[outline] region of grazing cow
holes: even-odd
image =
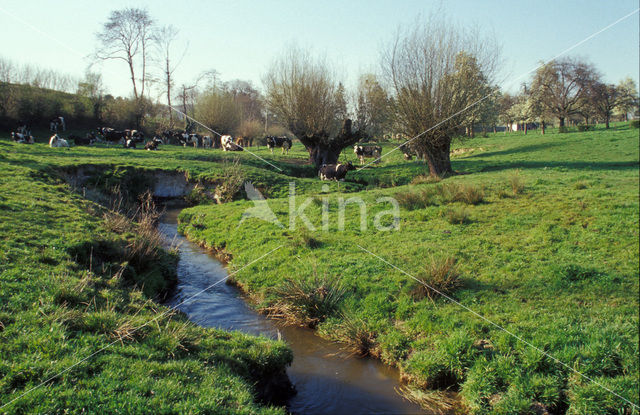
[[[266,137],[266,142],[267,146],[272,154],[274,148],[278,147],[282,147],[282,154],[288,154],[289,149],[292,147],[292,140],[285,136],[277,137],[271,136]]]
[[[347,172],[351,170],[355,170],[355,166],[350,162],[346,164],[324,164],[320,169],[318,175],[321,180],[329,180],[344,181]]]
[[[379,163],[382,149],[380,146],[364,146],[355,144],[354,147],[354,152],[360,160],[361,164],[364,164],[364,159],[367,158],[374,157],[376,163]]]
[[[59,147],[58,148],[64,147],[68,148],[69,146],[68,142],[64,139],[60,138],[56,133],[50,138],[49,145],[52,149],[53,148]]]
[[[209,136],[203,136],[202,139],[202,146],[206,148],[211,148],[213,145],[213,141],[211,137]]]
[[[11,133],[11,137],[16,143],[23,144],[33,144],[35,141],[32,135],[28,132],[23,133],[19,132],[13,132]]]
[[[94,135],[93,137],[92,133],[87,133],[85,137],[84,138],[76,135],[69,135],[67,140],[69,141],[73,140],[73,141],[76,146],[91,145],[96,141]]]
[[[123,145],[124,148],[131,148],[135,149],[136,148],[136,144],[134,140],[132,139],[126,139],[126,140]]]
[[[178,138],[181,143],[185,147],[188,145],[193,145],[195,149],[196,148],[202,146],[202,138],[203,137],[198,134],[194,133],[185,133],[187,132],[180,134]]]
[[[62,116],[58,116],[50,121],[50,131],[56,133],[57,133],[60,127],[62,128],[62,131],[66,131],[66,125],[63,117]]]

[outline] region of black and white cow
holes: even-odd
[[[154,136],[154,138],[145,144],[145,149],[148,150],[157,150],[159,145],[159,144],[163,144],[163,140],[160,138],[156,136]]]
[[[234,142],[232,136],[228,135],[224,135],[222,136],[221,137],[221,146],[224,152],[225,151],[244,151],[243,147],[235,143]]]
[[[57,133],[50,138],[49,145],[52,148],[60,148],[64,147],[68,148],[69,146],[68,142],[64,139],[59,137]]]
[[[57,116],[59,117],[56,117],[50,121],[50,131],[56,133],[58,132],[61,127],[62,131],[66,131],[66,126],[64,118],[61,116]]]
[[[277,147],[282,147],[282,154],[288,154],[288,152],[292,146],[292,140],[285,136],[278,137],[272,136],[266,136],[266,142],[267,146],[273,154],[273,149]]]
[[[101,127],[97,129],[98,133],[108,142],[125,144],[128,137],[128,131],[119,131],[109,127]]]
[[[346,164],[323,164],[318,173],[320,180],[329,180],[344,181],[347,172],[351,170],[355,170],[355,166],[350,162]]]
[[[87,133],[85,137],[84,138],[76,135],[69,135],[67,141],[73,141],[76,146],[93,145],[96,140],[95,136],[91,133]]]
[[[32,135],[28,131],[23,133],[21,132],[11,132],[11,137],[16,143],[23,144],[33,144],[35,141]]]
[[[354,147],[354,152],[360,160],[361,164],[364,164],[364,159],[374,157],[376,163],[379,163],[382,149],[380,146],[364,146],[355,144]]]
[[[202,146],[205,148],[212,148],[213,144],[213,139],[209,136],[203,136],[202,139]]]
[[[130,148],[135,149],[136,147],[136,143],[133,139],[129,138],[127,139],[126,139],[123,145],[124,148]]]
[[[134,130],[124,130],[127,135],[127,138],[132,140],[137,143],[139,143],[144,141],[144,133],[141,131],[133,129]]]

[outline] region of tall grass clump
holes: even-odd
[[[511,187],[514,196],[522,193],[525,187],[523,178],[522,177],[519,170],[517,170],[509,176],[509,183]]]
[[[434,188],[428,188],[418,191],[411,191],[399,192],[394,195],[400,206],[401,206],[408,210],[412,210],[421,209],[430,206],[434,206],[438,204],[437,193]]]
[[[458,206],[447,210],[445,214],[444,214],[447,220],[450,224],[460,225],[469,223],[471,222],[469,210],[463,206]]]
[[[322,330],[322,334],[328,337],[339,341],[345,344],[347,349],[352,353],[359,356],[365,356],[372,355],[379,358],[377,347],[378,346],[376,333],[372,330],[364,319],[358,316],[354,312],[346,311],[340,315],[341,320],[337,327],[332,327]]]
[[[301,279],[287,278],[275,291],[277,299],[274,305],[265,310],[272,317],[281,318],[295,324],[313,328],[340,309],[341,304],[346,292],[345,288],[335,279],[326,276],[322,277],[315,276],[308,279]]]
[[[460,278],[460,273],[457,266],[455,257],[450,256],[439,258],[431,258],[422,271],[415,276],[417,280],[412,292],[415,298],[420,299],[426,298],[433,299],[439,295],[435,290],[447,295],[449,295],[462,286],[462,282]]]

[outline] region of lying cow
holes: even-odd
[[[221,136],[221,144],[223,151],[243,151],[243,147],[235,143],[234,144],[233,138],[229,135],[225,135]]]
[[[50,121],[50,131],[53,132],[57,133],[60,127],[61,129],[62,127],[62,131],[66,131],[66,125],[63,117],[61,116],[57,116],[59,117],[56,117]]]
[[[11,132],[11,137],[16,143],[21,144],[33,144],[35,141],[33,137],[30,133],[31,132]]]
[[[59,148],[64,147],[68,148],[69,146],[67,140],[61,138],[56,134],[55,134],[50,138],[49,145],[52,148]]]
[[[76,146],[91,145],[96,141],[95,137],[92,133],[88,133],[84,138],[76,135],[69,135],[68,137],[68,141],[73,141]]]
[[[360,160],[361,164],[364,164],[364,159],[374,157],[376,163],[379,163],[382,149],[381,146],[364,146],[355,144],[354,147],[354,152]]]
[[[144,148],[147,150],[157,150],[159,145],[163,143],[162,139],[156,136],[154,136],[154,138],[150,141],[146,143]]]
[[[355,166],[350,162],[346,164],[324,164],[320,169],[318,175],[321,180],[329,180],[344,181],[347,172],[351,170],[355,170]]]
[[[273,154],[273,149],[277,147],[282,147],[282,154],[288,154],[289,149],[292,147],[292,140],[285,136],[280,137],[269,136],[265,138],[267,146]]]
[[[128,137],[128,131],[118,131],[112,128],[108,127],[101,127],[97,129],[98,132],[106,141],[114,143],[121,143],[125,144]]]

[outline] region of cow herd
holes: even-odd
[[[241,137],[235,139],[230,135],[223,135],[211,136],[194,133],[192,124],[183,130],[165,130],[155,134],[152,139],[146,140],[143,132],[135,129],[126,129],[120,130],[110,127],[99,127],[88,133],[83,137],[71,134],[66,139],[59,136],[59,131],[66,131],[67,127],[64,118],[60,116],[51,120],[49,124],[50,130],[53,134],[49,141],[49,146],[53,148],[68,148],[71,141],[76,146],[90,146],[97,142],[122,145],[125,149],[135,149],[137,145],[143,145],[145,150],[157,150],[161,144],[165,145],[169,144],[202,148],[222,149],[224,151],[243,151],[245,145],[250,145],[252,140],[246,140]],[[345,163],[325,164],[318,169],[318,175],[321,180],[332,180],[341,181],[345,179],[347,172],[356,169],[352,162]],[[353,148],[354,153],[358,158],[362,166],[365,162],[365,158],[374,158],[373,163],[379,163],[383,147],[376,145],[366,145],[356,144]],[[291,139],[286,136],[266,136],[265,140],[268,149],[273,153],[274,149],[281,148],[282,154],[288,154],[293,144]],[[10,134],[15,143],[32,144],[35,140],[27,126],[20,122],[18,128]],[[415,154],[404,144],[400,149],[404,155],[405,159],[410,160]]]

